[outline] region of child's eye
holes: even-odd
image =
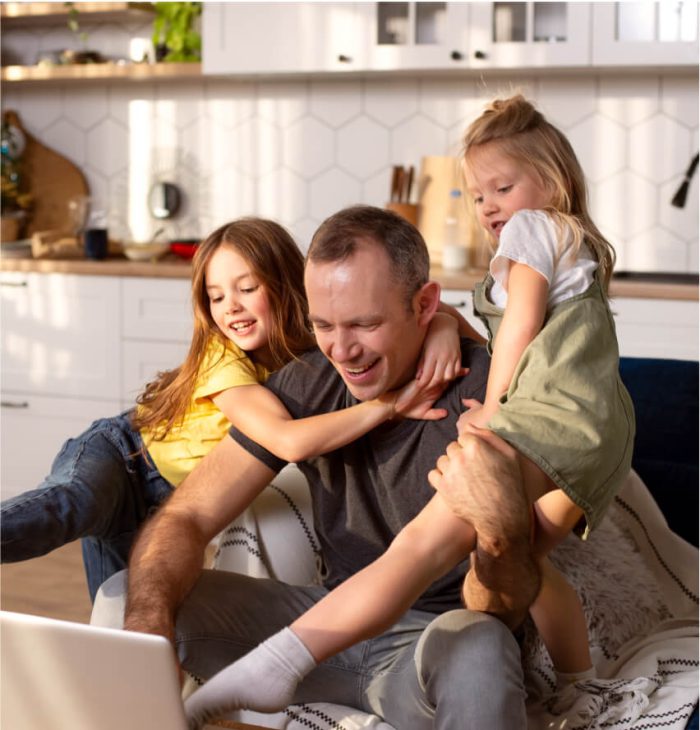
[[[499,193],[505,193],[509,192],[512,188],[512,185],[508,185],[500,188],[498,190]]]
[[[481,204],[483,201],[483,197],[479,196],[478,196],[474,198],[474,203],[477,204]]]
[[[224,297],[220,296],[213,296],[211,297],[210,298],[210,302],[213,303],[218,303],[222,301]]]
[[[258,285],[253,285],[255,286],[248,287],[244,287],[240,289],[241,293],[245,294],[249,294],[254,292],[258,289]]]

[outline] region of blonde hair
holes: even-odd
[[[569,141],[562,132],[555,127],[519,93],[508,98],[494,100],[466,131],[463,144],[463,160],[468,166],[469,154],[474,148],[492,142],[497,142],[502,152],[515,161],[532,168],[551,197],[551,203],[546,209],[562,229],[566,226],[570,228],[574,237],[574,252],[578,251],[583,240],[589,246],[598,262],[603,288],[607,291],[615,260],[614,249],[591,219],[588,208],[586,183],[582,168]]]
[[[219,227],[200,244],[193,260],[191,292],[194,317],[194,330],[188,354],[183,363],[176,369],[159,373],[156,379],[147,385],[136,401],[141,407],[132,415],[132,426],[136,429],[148,428],[154,431],[154,438],[162,440],[174,426],[181,422],[191,402],[197,379],[210,341],[216,338],[221,344],[221,357],[227,341],[212,318],[205,280],[206,267],[214,254],[221,246],[230,247],[243,257],[250,266],[255,277],[264,288],[270,304],[271,319],[269,347],[276,370],[315,344],[308,321],[308,308],[303,285],[303,256],[290,235],[283,227],[271,221],[257,218],[243,218]],[[255,352],[250,352],[249,357],[255,362]]]

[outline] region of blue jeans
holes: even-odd
[[[90,596],[93,601],[98,588],[108,577],[126,567],[130,549],[136,533],[143,522],[174,489],[142,453],[142,440],[139,433],[131,428],[128,412],[118,416],[96,420],[83,434],[66,442],[52,464],[51,471],[39,487],[5,501],[0,506],[1,561],[16,562],[40,556],[78,538],[82,538],[82,550]]]
[[[373,639],[359,643],[321,664],[300,683],[294,698],[294,703],[327,702],[349,706],[379,715],[397,730],[522,730],[526,729],[525,696],[519,648],[515,639],[502,622],[484,614],[461,609],[437,615],[417,610],[409,610],[390,630]],[[274,580],[258,579],[223,571],[204,571],[177,613],[176,644],[181,664],[199,679],[207,679],[292,622],[327,593],[326,588],[291,586]],[[102,587],[90,623],[117,628],[122,625],[127,574],[119,573]]]

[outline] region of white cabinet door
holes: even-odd
[[[89,277],[74,275],[3,272],[0,276],[0,292],[2,313],[1,354],[3,392],[29,392],[51,395],[118,400],[120,392],[119,354],[120,340],[119,279],[115,277]]]
[[[175,368],[182,363],[188,351],[193,329],[193,317],[191,304],[190,281],[185,279],[163,279],[131,277],[122,279],[122,342],[121,361],[122,383],[121,399],[125,406],[131,405],[147,383],[155,377],[158,372]]]
[[[207,3],[203,7],[202,25],[203,47],[203,73],[208,74],[272,73],[356,70],[365,66],[365,44],[356,3],[346,2],[319,2]]]
[[[176,368],[185,360],[189,347],[189,342],[172,343],[162,342],[149,342],[124,340],[122,350],[122,381],[123,385],[122,400],[124,407],[131,407],[148,382],[152,381],[159,372]]]
[[[473,306],[473,295],[471,291],[463,290],[444,289],[441,295],[441,301],[456,308],[465,319],[481,334],[487,338],[487,330],[481,319],[474,315]]]
[[[592,61],[594,65],[648,65],[653,66],[676,65],[691,65],[697,67],[699,54],[698,33],[698,0],[651,2],[646,0],[642,2],[599,2],[593,4],[593,40]]]
[[[165,279],[134,277],[126,277],[121,280],[123,309],[122,334],[125,339],[133,339],[149,341],[188,342],[192,339],[193,320],[189,279]]]
[[[38,486],[47,474],[57,453],[67,439],[79,435],[97,418],[117,415],[121,409],[118,401],[91,400],[71,398],[48,397],[21,393],[11,394],[3,393],[0,411],[2,426],[0,430],[0,472],[1,498],[5,499]]]
[[[565,66],[584,66],[590,64],[590,4],[583,2],[566,3],[560,2],[476,2],[470,3],[470,41],[471,57],[470,64],[472,68],[504,68]]]
[[[469,67],[469,3],[459,2],[378,2],[360,4],[364,22],[364,33],[368,40],[368,67],[372,70],[407,70],[465,68]]]
[[[698,360],[698,302],[684,301],[620,298],[613,298],[610,304],[614,316],[620,352],[621,356],[644,357],[653,357],[665,359]]]

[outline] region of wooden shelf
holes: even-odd
[[[92,64],[45,66],[8,66],[1,69],[0,80],[7,83],[52,81],[119,80],[139,81],[196,78],[201,77],[201,63],[172,63],[142,64],[130,63],[124,64],[108,63]]]
[[[0,8],[0,16],[5,27],[19,27],[23,26],[61,24],[66,22],[71,8],[63,2],[42,2],[38,3],[24,2],[4,2]],[[154,11],[151,3],[145,2],[80,2],[76,4],[81,22],[100,22],[123,19],[130,16],[152,16]]]

